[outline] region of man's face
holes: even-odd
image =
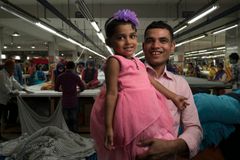
[[[237,62],[237,60],[233,59],[230,58],[229,62],[231,63],[229,64],[236,64]]]
[[[143,50],[145,55],[145,59],[149,65],[150,64],[153,67],[162,66],[160,65],[165,65],[170,56],[171,52],[173,52],[175,48],[175,44],[172,40],[169,32],[167,29],[155,28],[153,29],[149,29],[146,33],[146,35],[143,44]]]

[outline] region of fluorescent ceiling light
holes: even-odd
[[[210,8],[206,10],[197,16],[193,18],[186,23],[191,24],[195,22],[200,19],[209,14],[218,8],[219,8],[219,6],[215,4],[216,5],[214,5]]]
[[[85,49],[103,58],[104,59],[106,59],[106,57],[96,52],[89,48],[87,48]]]
[[[138,52],[134,55],[136,56],[141,55],[139,54],[143,53],[143,50],[142,50]]]
[[[5,49],[9,48],[5,45],[2,47]]]
[[[105,38],[103,34],[101,33],[103,32],[98,32],[97,35],[102,42],[105,43]]]
[[[206,35],[202,35],[200,36],[189,40],[188,42],[192,42],[193,41],[206,37]]]
[[[1,54],[1,59],[6,59],[6,55],[5,54]]]
[[[198,40],[202,38],[206,37],[206,35],[202,35],[197,37],[196,37],[189,40],[184,41],[177,44],[174,46],[178,47],[184,44],[194,41]]]
[[[181,31],[187,27],[187,25],[184,25],[184,26],[176,30],[174,33],[175,34]]]
[[[13,11],[13,9],[6,8],[5,6],[0,6],[1,9],[15,16],[19,17],[19,18],[24,20],[30,23],[34,23],[34,22],[27,18],[26,18],[15,11]]]
[[[79,46],[80,47],[84,49],[88,48],[86,47],[74,40],[70,38],[65,39],[72,43]]]
[[[15,56],[15,60],[20,60],[22,58],[19,56]]]
[[[84,46],[76,41],[70,38],[65,37],[64,35],[60,34],[54,30],[44,25],[39,22],[35,23],[36,25],[47,31],[60,37],[76,45],[80,46],[80,47],[89,51],[103,58],[104,59],[106,59],[106,57],[101,55],[101,54],[98,53],[89,48],[88,48],[85,46]]]
[[[33,45],[30,47],[33,49],[35,49],[35,46]]]
[[[146,56],[143,56],[139,57],[139,59],[144,59],[145,57]]]
[[[22,46],[17,46],[18,49],[22,48],[20,47]]]
[[[21,35],[17,32],[15,32],[11,35],[15,37],[17,37]]]
[[[107,49],[111,55],[114,55],[112,50],[109,46],[105,45]]]
[[[230,26],[228,27],[214,32],[212,33],[213,35],[216,34],[229,30],[233,28],[238,27],[238,24],[234,24],[236,25]]]
[[[209,50],[205,49],[204,50],[200,50],[198,51],[199,53],[206,52]]]
[[[53,29],[39,22],[38,23],[38,19],[35,19],[33,20],[24,16],[20,13],[14,9],[10,8],[11,7],[6,7],[1,5],[0,8],[9,13],[11,13],[11,14],[16,16],[30,23],[34,24],[39,27],[53,34],[70,42],[79,46],[84,49],[86,49],[91,52],[103,58],[104,59],[106,59],[106,57],[101,55],[98,53],[89,48],[86,47],[77,42],[78,41],[72,40],[73,39],[67,37],[62,34],[59,33]]]
[[[198,50],[190,51],[184,53],[185,55],[192,54],[200,53],[209,51],[218,50],[219,51],[220,50],[224,51],[225,50],[225,46],[218,46],[220,47],[210,48],[202,49]]]
[[[92,21],[90,22],[93,27],[96,31],[96,32],[100,32],[100,29],[95,21]]]
[[[56,35],[58,36],[61,34],[59,34],[54,30],[45,25],[44,25],[39,22],[37,22],[34,24],[43,29],[44,29],[44,30]],[[61,37],[65,37],[61,35],[60,37],[63,38]],[[63,39],[68,39],[66,37]]]
[[[220,50],[227,48],[224,46],[222,47],[218,47],[215,49]]]

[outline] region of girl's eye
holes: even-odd
[[[124,38],[123,36],[119,36],[115,38],[119,40],[125,39]]]
[[[137,37],[137,35],[132,35],[130,36],[132,39],[136,39]]]

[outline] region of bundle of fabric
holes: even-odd
[[[59,103],[55,111],[51,116],[47,117],[41,116],[34,112],[24,101],[21,97],[18,97],[18,103],[19,115],[21,124],[22,134],[20,137],[0,144],[0,160],[36,160],[96,160],[96,154],[93,141],[91,138],[85,138],[68,130],[68,128],[64,119],[61,108],[62,108],[61,103]]]
[[[220,95],[220,96],[203,93],[199,93],[194,95],[194,100],[198,110],[199,116],[200,121],[203,129],[203,140],[200,148],[203,150],[204,149],[210,146],[215,146],[219,144],[222,140],[228,138],[230,134],[234,132],[235,130],[235,126],[236,124],[240,124],[240,100],[235,97],[231,96],[231,94]],[[233,92],[234,95],[240,95],[240,89]]]
[[[55,110],[49,117],[43,116],[41,116],[34,111],[19,95],[17,98],[17,100],[19,113],[19,117],[21,125],[21,130],[24,135],[26,133],[30,135],[42,128],[49,126],[54,126],[67,131],[69,130],[63,116],[62,111],[62,106],[60,102],[60,100]]]
[[[92,139],[88,138],[81,137],[81,136],[70,131],[66,131],[53,126],[45,127],[30,135],[25,134],[16,139],[5,142],[0,144],[0,154],[3,157],[7,157],[16,160],[22,160],[26,159],[37,160],[84,160],[89,159],[95,157],[94,143],[93,143]]]

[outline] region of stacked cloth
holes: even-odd
[[[91,138],[87,138],[81,137],[81,136],[70,131],[63,130],[56,127],[51,126],[49,127],[45,127],[39,130],[31,135],[25,134],[16,139],[11,140],[0,144],[0,155],[6,159],[10,160],[87,160],[94,159],[95,155],[94,144]]]
[[[198,109],[199,117],[203,130],[203,140],[200,148],[203,150],[207,147],[215,145],[215,146],[219,144],[221,140],[225,139],[235,130],[235,126],[236,124],[240,124],[240,100],[235,97],[230,96],[226,94],[227,95],[220,95],[220,96],[203,93],[199,93],[194,95],[194,100],[196,105]],[[240,89],[237,90],[233,92],[239,95],[240,95]]]
[[[0,160],[96,160],[96,155],[92,138],[85,138],[68,130],[66,123],[63,117],[61,107],[62,109],[61,103],[59,103],[55,111],[52,115],[48,117],[40,116],[35,112],[25,103],[21,97],[18,97],[18,106],[22,132],[21,136],[15,139],[6,142],[0,143]]]

